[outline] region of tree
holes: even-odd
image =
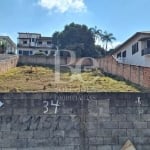
[[[107,33],[106,30],[103,34],[102,30],[98,29],[96,26],[93,28],[89,28],[85,25],[76,24],[74,23],[70,23],[70,24],[65,26],[63,31],[59,32],[58,31],[53,34],[52,39],[53,43],[55,46],[56,49],[58,45],[60,49],[64,49],[73,50],[75,53],[76,51],[76,56],[81,57],[98,57],[106,54],[105,50],[103,49],[101,45],[95,45],[96,41],[100,41],[101,40],[105,45],[106,51],[108,47],[108,43],[111,43],[115,38],[112,33]],[[66,56],[66,54],[62,54],[62,56]]]
[[[102,40],[105,44],[105,48],[107,52],[108,44],[108,43],[112,43],[113,40],[117,40],[116,39],[113,35],[112,33],[108,33],[106,30],[102,35]]]
[[[72,23],[70,24],[65,26],[63,31],[61,32],[55,32],[52,37],[52,39],[56,45],[59,44],[55,41],[59,41],[60,46],[58,46],[62,49],[67,49],[75,51],[78,57],[92,57],[99,55],[95,53],[98,52],[95,49],[95,43],[94,39],[93,34],[89,28],[85,25],[75,24],[76,23]]]
[[[102,30],[101,29],[97,29],[97,26],[93,27],[95,28],[90,28],[91,31],[95,40],[95,44],[98,39],[98,41],[101,40],[102,36]]]
[[[99,45],[95,45],[95,48],[98,53],[100,57],[105,55],[106,53],[105,49],[103,48]]]
[[[52,43],[56,46],[57,45],[58,47],[59,41],[59,34],[61,34],[57,31],[53,33],[52,38]]]

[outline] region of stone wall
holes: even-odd
[[[0,101],[4,103],[0,110],[0,150],[120,150],[124,143],[129,139],[135,146],[137,150],[149,150],[150,148],[150,94],[132,93],[60,93],[15,93],[17,94],[10,93],[6,94],[1,92],[0,97]]]
[[[7,72],[8,70],[17,66],[18,62],[18,56],[14,55],[10,55],[6,56],[0,55],[0,74],[3,73]]]

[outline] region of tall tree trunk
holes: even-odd
[[[106,50],[107,52],[108,43],[106,40]]]

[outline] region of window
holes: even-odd
[[[35,40],[36,39],[32,38],[32,42],[35,42]]]
[[[23,44],[27,44],[27,41],[23,41]]]
[[[47,41],[47,45],[50,45],[52,42],[51,41]]]
[[[30,51],[30,55],[33,55],[33,53],[34,52]]]
[[[124,59],[126,56],[126,51],[127,50],[123,51],[122,56]]]
[[[23,51],[23,55],[29,55],[29,51]]]
[[[45,51],[46,56],[48,53],[48,51]]]
[[[147,40],[147,48],[150,48],[150,40]]]
[[[117,58],[120,58],[121,56],[121,52],[117,54]]]
[[[18,54],[19,52],[19,55],[22,55],[22,50],[19,50]]]
[[[144,56],[145,52],[144,48],[141,52],[141,56]]]
[[[38,44],[42,45],[42,41],[39,41]]]
[[[138,52],[138,43],[137,43],[133,45],[132,46],[132,55]]]

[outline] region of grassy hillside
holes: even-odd
[[[39,67],[21,66],[23,67],[18,67],[11,70],[4,74],[0,75],[0,92],[12,92],[33,91],[54,91],[71,92],[86,91],[93,92],[91,91],[98,92],[138,92],[138,89],[135,88],[122,81],[117,81],[111,78],[103,76],[102,74],[97,72],[98,71],[90,72],[84,72],[80,74],[75,73],[73,74],[64,70],[61,73],[61,79],[58,83],[54,82],[55,80],[55,74],[53,70],[49,68]]]

